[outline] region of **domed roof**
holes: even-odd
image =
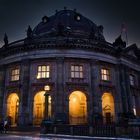
[[[67,9],[56,12],[56,14],[49,17],[45,16],[43,17],[41,22],[33,29],[33,36],[44,36],[48,37],[63,36],[75,37],[90,38],[94,38],[102,40],[104,40],[103,32],[103,28],[102,26],[98,26],[90,20],[80,14],[75,11],[71,10],[65,10]]]

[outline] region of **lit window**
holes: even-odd
[[[37,79],[44,78],[49,78],[50,76],[50,66],[46,65],[48,66],[43,65],[42,66],[38,66],[38,68]]]
[[[109,69],[107,69],[103,68],[102,70],[101,68],[101,79],[107,81],[111,80],[110,79],[110,73]]]
[[[134,86],[135,84],[135,76],[133,75],[129,75],[130,85]]]
[[[11,81],[18,81],[19,79],[19,68],[18,68],[11,70]]]
[[[71,68],[71,78],[83,78],[83,66],[80,66],[76,65],[78,66],[72,65]]]

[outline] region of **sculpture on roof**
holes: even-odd
[[[127,47],[126,46],[126,42],[122,40],[121,35],[119,35],[118,39],[117,37],[114,43],[112,44],[116,47],[120,47],[121,46],[123,48]]]
[[[29,24],[27,31],[27,38],[31,38],[32,36],[32,30]]]
[[[4,39],[4,45],[7,46],[8,44],[8,37],[6,33],[5,33],[4,37],[3,41]]]

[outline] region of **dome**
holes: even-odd
[[[41,22],[33,29],[33,36],[36,37],[44,36],[48,37],[63,36],[75,37],[80,38],[78,37],[87,38],[93,38],[97,39],[104,40],[103,32],[103,28],[102,26],[98,26],[90,20],[80,14],[75,11],[71,10],[65,10],[67,9],[56,12],[54,15],[53,15],[49,17],[45,16],[43,17]]]

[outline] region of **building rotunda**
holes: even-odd
[[[125,116],[139,118],[140,114],[140,49],[134,44],[127,46],[120,36],[111,43],[107,42],[103,34],[103,25],[96,25],[96,24],[75,10],[69,10],[65,9],[57,12],[50,17],[44,16],[38,25],[32,29],[29,25],[27,32],[27,38],[10,43],[9,44],[7,35],[5,33],[4,42],[5,43],[0,49],[0,118],[3,119],[7,117],[10,119],[12,125],[39,125],[43,119],[49,119],[55,122],[59,121],[63,123],[80,125],[79,124],[111,123],[117,123],[121,120],[121,116]],[[49,88],[44,89],[45,85]]]

